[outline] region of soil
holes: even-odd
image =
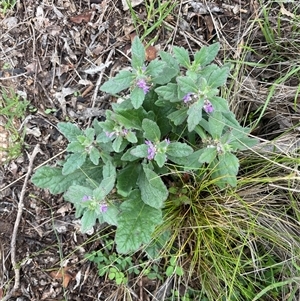
[[[12,288],[15,276],[10,259],[11,248],[10,244],[25,176],[28,170],[30,156],[35,146],[39,143],[42,153],[38,154],[34,161],[33,170],[43,164],[54,164],[64,156],[63,152],[67,143],[56,128],[57,122],[69,120],[85,128],[96,118],[100,118],[114,100],[100,91],[99,87],[104,81],[129,64],[131,41],[135,34],[143,33],[142,25],[135,30],[129,10],[125,10],[121,0],[69,0],[49,0],[41,1],[18,1],[14,9],[0,16],[0,80],[2,88],[8,93],[16,92],[31,102],[25,119],[19,121],[22,126],[26,128],[26,134],[23,155],[0,166],[0,244],[2,248],[1,258],[3,265],[1,272],[2,287],[0,298]],[[46,190],[38,189],[29,181],[25,188],[24,206],[17,236],[16,259],[20,264],[20,285],[10,300],[159,300],[153,297],[165,283],[159,279],[153,281],[147,278],[131,279],[132,286],[125,288],[104,277],[100,277],[96,266],[86,259],[84,255],[98,249],[102,242],[97,236],[97,228],[93,235],[81,234],[71,205],[65,202],[61,195],[52,195]],[[228,0],[205,4],[206,1],[179,1],[174,10],[164,21],[160,27],[149,35],[144,41],[150,42],[154,38],[153,47],[148,50],[148,56],[155,56],[159,49],[169,50],[171,45],[183,46],[193,53],[202,46],[220,40],[227,57],[239,58],[239,45],[248,36],[240,37],[241,33],[246,33],[250,23],[256,18],[259,12],[259,1],[248,1]],[[134,8],[142,20],[146,20],[145,7],[143,2]],[[261,39],[261,33],[252,31],[251,35],[256,35],[257,40]],[[254,80],[258,80],[266,74],[257,73]],[[245,71],[245,75],[252,73],[252,69]],[[218,63],[223,60],[221,51]],[[4,138],[7,144],[7,134],[3,133]],[[260,59],[251,57],[254,62]]]

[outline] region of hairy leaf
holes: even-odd
[[[130,87],[133,80],[134,80],[134,76],[131,72],[126,70],[122,70],[113,78],[104,83],[100,88],[101,91],[106,92],[112,94],[116,94],[125,89]]]
[[[125,254],[131,251],[136,251],[142,244],[146,244],[150,242],[152,234],[156,226],[162,223],[162,215],[161,210],[156,209],[145,204],[141,199],[140,194],[136,191],[130,195],[130,199],[122,203],[120,208],[122,212],[119,218],[118,222],[118,226],[115,239],[116,239],[117,249],[118,253]]]
[[[41,188],[48,188],[52,194],[56,194],[64,192],[72,185],[81,185],[85,183],[87,178],[96,180],[97,179],[101,180],[102,176],[102,167],[96,167],[92,165],[86,165],[80,169],[75,171],[67,176],[63,175],[61,168],[45,166],[38,169],[32,177],[32,182],[37,186]]]
[[[63,123],[58,123],[58,128],[63,135],[68,139],[68,141],[72,142],[73,141],[77,141],[77,136],[82,135],[82,131],[75,125],[71,123],[65,123],[61,122]]]
[[[165,185],[159,176],[153,171],[145,165],[143,167],[143,171],[140,175],[138,181],[138,185],[140,189],[143,202],[152,207],[157,208],[157,209],[162,207],[163,206],[163,202],[167,199],[168,195],[168,191]]]
[[[153,142],[156,142],[160,140],[161,134],[160,130],[157,124],[153,121],[149,119],[144,119],[142,123],[142,127],[144,131],[144,135],[145,139],[147,139]]]

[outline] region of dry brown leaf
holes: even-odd
[[[146,59],[147,61],[151,61],[155,59],[157,56],[157,51],[155,47],[153,46],[149,46],[148,48],[147,46],[145,53],[146,51]]]
[[[70,21],[74,23],[79,24],[83,22],[89,22],[91,19],[92,15],[92,11],[89,11],[85,12],[76,16],[70,17]]]
[[[62,286],[66,289],[69,283],[73,278],[68,272],[68,267],[63,267],[58,270],[50,272],[50,276],[54,279],[62,280]]]
[[[129,0],[131,8],[132,7],[134,7],[142,3],[145,0]],[[122,0],[123,10],[125,11],[129,9],[128,0]]]
[[[282,3],[281,6],[280,12],[284,15],[288,16],[292,18],[295,18],[295,15],[286,9]]]

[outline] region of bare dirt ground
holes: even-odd
[[[35,145],[39,144],[42,151],[35,159],[33,169],[44,163],[55,164],[63,155],[66,142],[55,126],[58,122],[69,120],[84,128],[89,125],[94,118],[100,118],[113,99],[99,91],[99,87],[107,78],[116,74],[120,69],[129,65],[131,38],[136,34],[143,33],[141,25],[135,30],[129,10],[125,10],[121,0],[67,0],[51,0],[40,1],[18,1],[14,10],[0,16],[0,82],[3,89],[8,92],[12,90],[23,96],[31,103],[25,119],[17,121],[26,129],[24,155],[0,167],[0,242],[2,246],[2,263],[0,279],[2,286],[0,298],[12,287],[15,277],[10,258],[11,249],[10,244],[25,176],[29,165],[29,158]],[[47,191],[35,188],[29,181],[26,186],[22,216],[18,231],[16,251],[16,258],[20,265],[20,285],[11,300],[158,300],[152,297],[163,284],[160,280],[151,281],[145,277],[130,280],[131,286],[126,288],[118,286],[103,277],[99,277],[96,266],[84,258],[84,254],[96,250],[102,242],[94,232],[93,236],[80,234],[71,205],[67,203],[59,196],[50,195]],[[239,59],[240,51],[239,45],[249,38],[254,39],[263,46],[261,31],[251,29],[250,24],[259,14],[259,3],[254,0],[249,1],[229,0],[210,3],[203,1],[179,1],[174,10],[164,21],[160,27],[155,30],[146,38],[147,43],[154,37],[155,50],[163,49],[168,50],[172,45],[183,46],[192,52],[217,40],[221,41],[222,49],[219,59],[221,63],[224,53],[227,58]],[[277,70],[269,70],[268,74],[251,67],[244,74],[251,74],[254,82],[247,82],[250,93],[240,93],[240,103],[249,111],[249,98],[256,96],[263,102],[263,96],[258,96],[253,91],[257,81],[264,77],[273,78]],[[141,20],[146,19],[145,8],[142,3],[135,8]],[[270,114],[269,118],[278,128],[283,127]],[[251,56],[251,61],[257,62],[265,58]],[[290,116],[290,112],[281,108],[282,116]],[[299,81],[295,80],[290,86],[296,87]],[[284,101],[289,96],[281,92]],[[147,54],[156,57],[155,51]],[[237,94],[240,88],[236,86]]]

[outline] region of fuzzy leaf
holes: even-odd
[[[95,147],[92,147],[89,154],[89,157],[91,161],[94,165],[98,165],[99,163],[100,154],[99,150]]]
[[[179,63],[183,66],[187,68],[189,68],[190,64],[189,52],[185,49],[186,48],[174,46],[173,49],[173,50],[175,57]]]
[[[201,163],[210,163],[215,159],[217,155],[217,151],[215,147],[207,147],[209,148],[201,149],[201,155],[199,157],[198,161]]]
[[[239,161],[237,157],[233,154],[227,152],[218,156],[218,161],[213,169],[212,174],[212,178],[217,179],[217,180],[216,184],[221,188],[223,188],[228,184],[234,188],[237,184],[237,180],[236,176],[238,172],[239,166]]]
[[[131,64],[133,68],[137,70],[143,66],[145,61],[145,50],[143,45],[137,35],[133,40],[132,44],[132,48],[131,51],[132,55]]]
[[[137,129],[141,129],[142,121],[146,116],[142,108],[138,109],[134,109],[121,111],[117,113],[114,117],[115,119],[118,123],[126,128],[130,129],[131,128]]]
[[[181,101],[178,97],[178,85],[174,83],[168,83],[167,85],[156,88],[155,91],[159,96],[166,100],[168,100],[171,102],[177,102]]]
[[[61,122],[63,123],[58,123],[58,128],[61,133],[68,139],[68,141],[72,142],[73,141],[77,141],[77,136],[82,135],[82,131],[75,125],[71,123],[65,123]]]
[[[143,90],[144,89],[138,88],[140,87],[135,87],[132,91],[130,95],[130,97],[132,104],[135,109],[137,109],[141,107],[143,103],[145,98],[145,94]]]
[[[152,60],[147,67],[145,74],[151,76],[151,78],[155,79],[157,77],[162,73],[163,73],[166,66],[165,62],[154,59],[156,60]]]
[[[125,137],[127,141],[130,141],[128,142],[135,144],[133,143],[137,143],[137,141],[138,141],[135,133],[130,131],[130,132],[127,133]]]
[[[97,213],[93,210],[86,210],[83,214],[82,218],[81,219],[81,231],[82,233],[86,233],[88,231],[95,225],[97,217]]]
[[[141,158],[146,158],[148,154],[147,149],[148,151],[148,146],[145,144],[141,144],[130,150],[130,154],[136,157]],[[122,158],[123,161],[123,157],[124,157],[126,153],[125,153]]]
[[[222,136],[225,125],[224,118],[223,120],[223,116],[220,112],[216,111],[210,115],[208,120],[209,130],[209,134],[211,135],[213,139],[220,139],[221,135]]]
[[[161,210],[156,209],[147,205],[142,201],[138,191],[134,191],[130,196],[130,200],[123,202],[120,207],[122,213],[121,214],[118,221],[118,226],[115,238],[117,246],[117,252],[123,254],[128,253],[132,251],[137,251],[139,247],[143,244],[147,244],[150,242],[152,233],[154,232],[156,226],[162,223],[162,215]]]
[[[154,158],[154,159],[159,167],[163,167],[163,166],[165,163],[167,159],[167,157],[165,153],[157,153]]]
[[[86,178],[95,179],[102,179],[102,168],[97,167],[90,165],[89,166],[85,166],[81,169],[75,171],[67,176],[67,177],[62,174],[62,169],[60,168],[45,166],[38,169],[32,177],[31,181],[38,187],[43,188],[48,188],[52,194],[56,194],[61,193],[67,191],[70,186],[74,185],[78,185],[86,183]]]
[[[120,152],[121,146],[123,141],[123,137],[121,136],[117,136],[115,140],[114,140],[112,145],[113,149],[116,153]]]
[[[221,86],[225,84],[230,70],[229,66],[223,66],[222,68],[218,68],[214,71],[211,74],[207,82],[211,89],[212,88],[216,88]]]
[[[112,94],[116,94],[125,89],[130,87],[131,84],[134,79],[134,75],[129,71],[125,70],[122,70],[113,78],[104,83],[100,88],[101,91],[106,92]]]
[[[215,43],[211,45],[207,47],[208,46],[203,46],[200,50],[195,53],[194,58],[194,60],[193,67],[194,65],[198,67],[207,65],[213,61],[217,55],[220,48],[220,44],[219,43]]]
[[[63,166],[62,173],[64,175],[68,175],[70,174],[81,167],[84,163],[86,159],[87,155],[87,153],[83,152],[85,153],[75,153],[70,155],[67,159]]]
[[[153,142],[156,142],[160,140],[161,134],[160,130],[157,124],[153,121],[149,119],[144,119],[142,123],[142,127],[144,131],[144,135],[145,139],[147,139]]]
[[[69,152],[73,152],[75,153],[77,152],[81,152],[85,151],[85,147],[79,142],[77,141],[73,141],[69,143],[66,150]]]
[[[163,206],[163,202],[167,199],[168,195],[168,191],[165,185],[159,176],[153,171],[145,165],[144,164],[143,169],[144,172],[140,173],[140,175],[138,181],[138,185],[140,189],[143,202],[150,206],[158,209],[162,207]]]
[[[187,113],[188,109],[184,107],[171,113],[167,116],[174,124],[174,125],[178,125],[182,124],[185,121],[187,117]]]
[[[192,132],[197,125],[198,125],[202,118],[202,110],[204,102],[204,99],[201,99],[196,102],[192,104],[189,108],[187,113],[188,115],[187,124],[188,122],[188,131],[191,132]]]
[[[125,197],[130,193],[132,189],[136,187],[136,185],[139,173],[141,169],[139,164],[130,164],[120,170],[117,177],[117,183],[116,187],[118,191],[118,194]]]
[[[173,157],[185,157],[191,155],[193,152],[193,148],[186,144],[187,143],[175,142],[171,142],[169,146],[167,148],[167,154]]]
[[[177,81],[179,88],[184,94],[192,92],[195,93],[199,92],[198,91],[198,85],[191,77],[187,76],[180,76],[182,77],[177,77]]]

